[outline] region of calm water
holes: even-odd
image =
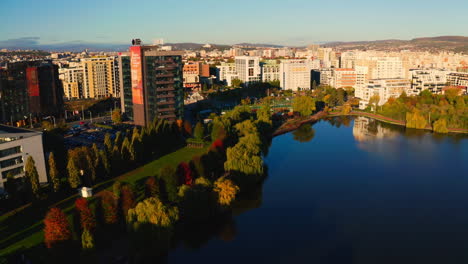
[[[245,209],[214,234],[206,235],[202,242],[192,246],[182,243],[168,255],[168,263],[430,263],[468,263],[468,138],[438,137],[426,132],[411,131],[363,118],[342,122],[335,120],[331,122],[323,121],[313,125],[303,127],[298,131],[274,138],[266,160],[269,175],[257,197],[238,206]],[[200,236],[204,231],[200,227]]]

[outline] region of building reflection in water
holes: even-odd
[[[387,156],[395,154],[399,149],[397,141],[398,141],[398,137],[401,133],[397,129],[393,129],[383,126],[382,123],[376,120],[364,117],[356,117],[354,121],[353,131],[353,135],[356,141],[358,148],[367,152],[378,153]]]

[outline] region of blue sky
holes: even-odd
[[[0,28],[0,41],[11,40],[27,37],[29,41],[45,44],[76,41],[106,43],[128,43],[132,38],[139,37],[146,43],[158,38],[164,38],[166,42],[186,42],[232,44],[243,42],[297,45],[326,41],[343,41],[389,39],[409,39],[417,37],[452,35],[468,36],[468,0],[447,0],[443,1],[425,0],[266,0],[98,0],[1,0],[0,17],[2,22]]]

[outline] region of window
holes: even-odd
[[[6,149],[0,150],[0,158],[1,158],[15,154],[16,154],[21,152],[21,147],[19,146],[15,147]]]
[[[254,69],[253,68],[249,68],[249,75],[247,76],[251,77],[249,76],[254,76],[253,71]]]
[[[23,157],[21,156],[2,161],[0,161],[0,168],[4,168],[16,165],[23,163]]]
[[[24,168],[23,167],[19,167],[17,168],[16,168],[2,172],[2,178],[5,179],[6,179],[8,174],[10,173],[14,176],[18,175],[24,172]]]

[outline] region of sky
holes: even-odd
[[[1,0],[0,13],[0,41],[22,41],[44,44],[71,42],[129,44],[132,38],[141,38],[144,43],[150,43],[155,39],[163,38],[167,43],[183,42],[233,44],[245,42],[290,45],[301,45],[331,41],[352,41],[394,39],[410,39],[420,37],[455,35],[468,36],[468,0],[319,0],[154,0]]]

